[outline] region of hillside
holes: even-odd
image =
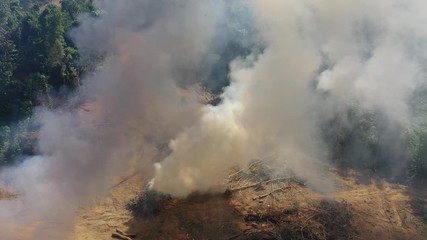
[[[61,239],[69,240],[118,239],[224,239],[228,240],[283,239],[427,239],[427,53],[427,30],[422,23],[427,21],[427,4],[421,0],[415,0],[397,4],[393,1],[350,0],[346,1],[251,0],[0,0],[0,240]]]
[[[373,177],[362,176],[354,172],[335,174],[341,185],[335,194],[323,195],[312,191],[294,179],[286,178],[266,180],[262,174],[268,166],[252,164],[248,170],[230,173],[229,189],[241,189],[231,191],[229,195],[219,193],[203,194],[194,194],[185,199],[171,199],[166,202],[159,213],[151,217],[145,218],[134,217],[126,209],[126,205],[139,194],[141,175],[135,175],[113,189],[107,197],[100,199],[89,208],[81,210],[76,232],[79,240],[100,239],[109,239],[116,228],[138,235],[137,239],[425,239],[427,235],[426,230],[427,210],[426,205],[427,195],[425,191],[387,182]]]

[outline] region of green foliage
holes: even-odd
[[[82,10],[81,7],[83,7],[74,0],[62,0],[61,3],[62,10],[73,20],[76,20],[78,15],[80,14]]]
[[[413,149],[410,145],[410,135],[408,135],[407,126],[399,122],[389,118],[386,114],[380,111],[366,111],[354,104],[344,115],[338,115],[323,125],[322,131],[328,150],[328,157],[336,164],[340,166],[364,170],[368,169],[383,177],[396,181],[404,180],[407,175],[407,169],[410,164]]]
[[[52,4],[47,0],[0,0],[0,7],[0,132],[0,162],[7,162],[20,152],[18,132],[10,127],[7,123],[31,116],[34,107],[41,104],[47,106],[51,106],[50,93],[64,86],[74,90],[79,84],[81,75],[87,67],[77,65],[79,55],[74,45],[67,37],[67,32],[72,28],[78,25],[77,18],[79,14],[86,12],[91,14],[95,11],[92,0],[61,0],[62,7]]]
[[[9,164],[13,163],[20,154],[22,153],[21,148],[20,141],[24,134],[27,130],[33,121],[33,119],[29,118],[24,120],[19,121],[18,124],[12,127],[7,125],[0,126],[0,165]]]
[[[408,169],[411,176],[417,178],[415,179],[426,178],[427,176],[427,128],[419,126],[413,126],[408,132],[410,137],[411,157],[411,162]]]
[[[322,126],[323,127],[322,132],[328,148],[329,150],[329,158],[339,165],[350,166],[358,165],[360,167],[372,167],[372,160],[378,147],[379,137],[379,131],[376,113],[363,111],[356,105],[355,105],[346,112],[345,116],[338,115],[333,118]]]
[[[412,108],[412,124],[408,128],[407,133],[409,137],[409,144],[411,151],[411,160],[409,166],[408,171],[410,175],[414,180],[425,179],[427,178],[427,87],[417,89],[419,90],[414,94],[414,96],[411,100],[410,104]]]
[[[382,112],[368,112],[359,108],[357,105],[352,106],[344,115],[337,115],[329,121],[322,125],[322,133],[328,149],[328,158],[332,160],[336,165],[354,168],[370,169],[383,176],[390,177],[396,180],[406,177],[415,180],[427,179],[427,86],[423,88],[420,87],[410,100],[409,104],[411,113],[406,124],[400,124],[388,118]]]
[[[14,41],[17,37],[18,29],[18,20],[21,14],[18,10],[19,2],[10,0],[11,1],[2,1],[0,4],[0,78],[8,80],[12,77],[14,68],[16,67],[17,51],[16,46]]]
[[[15,152],[19,151],[15,151],[16,147],[16,144],[12,136],[11,131],[9,126],[4,126],[0,128],[0,162],[3,163],[8,163],[10,160],[10,158],[14,158],[16,156],[13,156]]]
[[[78,24],[77,19],[78,15],[85,12],[94,13],[92,0],[65,0],[61,1],[62,8],[42,0],[2,0],[0,4],[0,99],[1,103],[0,110],[0,124],[31,115],[33,107],[40,104],[43,99],[49,99],[50,91],[57,90],[63,86],[73,89],[79,85],[81,75],[85,68],[77,65],[79,57],[77,50],[67,36],[67,31]]]

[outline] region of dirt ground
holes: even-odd
[[[137,234],[137,239],[427,239],[427,192],[422,189],[417,189],[369,177],[350,171],[345,173],[335,171],[336,176],[342,180],[341,188],[337,193],[327,196],[316,193],[305,187],[303,183],[291,178],[270,179],[253,172],[240,170],[229,179],[227,193],[194,194],[186,199],[171,199],[164,205],[162,210],[154,216],[146,218],[135,217],[126,209],[126,205],[137,196],[142,187],[141,176],[136,175],[111,190],[110,196],[99,199],[91,208],[81,209],[76,231],[77,239],[111,239],[111,234],[117,228],[127,232]]]
[[[111,234],[117,229],[137,234],[136,239],[195,239],[228,239],[232,240],[257,239],[427,239],[427,192],[425,188],[416,188],[392,183],[373,177],[368,177],[352,171],[344,172],[333,171],[341,182],[340,191],[326,196],[312,191],[302,182],[290,177],[271,178],[248,169],[231,172],[226,193],[194,194],[185,199],[169,199],[157,215],[142,218],[134,216],[135,212],[128,211],[127,205],[142,193],[143,175],[138,173],[118,178],[108,195],[94,200],[91,206],[79,209],[74,237],[78,240],[111,239]],[[36,227],[38,222],[14,232],[20,232],[22,236],[27,236]],[[0,191],[0,199],[7,201],[14,201],[16,197],[4,191]]]
[[[126,208],[126,204],[141,192],[143,179],[141,174],[132,174],[127,177],[119,178],[117,180],[118,185],[112,187],[109,194],[105,197],[101,197],[95,200],[93,205],[86,208],[83,208],[78,211],[78,218],[76,228],[76,240],[83,240],[106,239],[111,239],[111,234],[114,229],[127,229],[126,223],[130,221],[133,217]]]
[[[10,200],[14,198],[15,196],[8,192],[9,191],[0,190],[0,200]]]

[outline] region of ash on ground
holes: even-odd
[[[170,195],[159,192],[152,190],[151,185],[152,187],[152,182],[149,182],[145,187],[142,193],[140,194],[127,204],[127,209],[136,217],[143,218],[147,218],[152,217],[159,213],[163,208],[167,202],[171,199]]]

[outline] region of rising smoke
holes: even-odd
[[[385,1],[378,2],[362,1],[343,2],[339,1],[248,1],[253,11],[257,29],[267,47],[260,56],[251,56],[244,59],[235,59],[230,74],[232,84],[224,91],[222,104],[215,107],[205,107],[205,114],[197,125],[180,134],[171,142],[172,154],[157,167],[155,189],[180,196],[184,196],[195,190],[208,190],[214,181],[224,178],[226,168],[253,159],[262,159],[272,155],[286,167],[291,169],[299,176],[307,180],[308,185],[320,191],[330,191],[334,189],[333,179],[322,170],[321,163],[325,161],[325,144],[320,136],[319,125],[333,117],[343,115],[354,103],[366,111],[379,111],[383,117],[381,146],[389,151],[387,160],[400,169],[391,170],[392,174],[398,174],[407,158],[397,129],[410,120],[408,102],[414,90],[422,83],[423,77],[422,65],[425,57],[420,53],[426,36],[419,23],[424,19],[421,9],[425,9],[426,4],[415,1],[404,3]],[[354,144],[348,151],[347,155],[368,155],[368,149],[363,149],[361,144]]]
[[[153,173],[152,161],[158,158],[158,148],[174,137],[178,131],[192,124],[198,118],[200,106],[194,93],[188,93],[184,96],[177,90],[176,83],[181,80],[183,72],[196,68],[207,50],[213,35],[216,19],[220,17],[220,6],[212,7],[212,3],[195,0],[181,3],[173,1],[104,1],[100,7],[106,11],[97,19],[82,17],[82,25],[70,34],[80,49],[104,56],[104,61],[94,74],[86,78],[84,86],[78,90],[77,96],[62,108],[54,111],[40,110],[38,117],[41,127],[38,146],[42,156],[27,159],[22,165],[3,170],[0,178],[1,186],[10,190],[19,197],[16,201],[0,202],[0,222],[9,224],[0,224],[0,233],[10,233],[10,239],[62,239],[69,233],[72,240],[74,215],[78,207],[89,203],[93,196],[105,194],[112,184],[111,177],[119,175],[130,169],[140,169],[147,173],[147,178],[151,178]],[[26,226],[38,222],[36,229],[29,237],[15,237],[11,234],[20,230],[10,226]],[[83,100],[87,102],[90,108],[95,109],[89,113],[80,109],[69,109],[69,105]]]
[[[15,201],[0,201],[0,223],[0,232],[8,234],[14,226],[23,226],[36,222],[40,223],[28,239],[63,238],[64,231],[72,234],[75,208],[88,203],[93,196],[107,193],[112,176],[134,167],[146,172],[148,178],[154,177],[154,189],[183,198],[194,191],[208,191],[222,182],[230,166],[243,165],[250,160],[272,158],[307,181],[308,185],[319,191],[328,192],[334,190],[334,180],[322,167],[327,160],[319,126],[333,117],[342,114],[356,103],[365,111],[380,111],[389,122],[400,125],[410,121],[408,102],[414,90],[423,83],[427,33],[422,24],[426,19],[427,3],[420,0],[399,1],[391,0],[312,1],[306,0],[254,0],[250,1],[190,0],[183,1],[149,0],[105,1],[100,2],[101,15],[96,18],[81,16],[81,25],[71,33],[83,56],[89,52],[104,56],[104,60],[94,74],[86,78],[76,97],[95,106],[96,111],[86,113],[79,110],[41,110],[38,114],[42,127],[39,142],[41,156],[30,158],[20,165],[0,172],[0,187],[11,189],[19,198]],[[184,94],[176,87],[199,81],[199,77],[216,75],[202,74],[204,69],[214,69],[218,61],[210,61],[213,53],[226,53],[230,44],[217,44],[218,38],[226,41],[237,40],[222,28],[224,20],[249,21],[248,25],[237,24],[234,30],[240,33],[236,43],[244,44],[245,54],[236,53],[226,69],[230,84],[223,89],[220,103],[215,106],[198,104],[196,92],[189,91]],[[171,153],[164,159],[159,159],[159,146],[168,143]]]

